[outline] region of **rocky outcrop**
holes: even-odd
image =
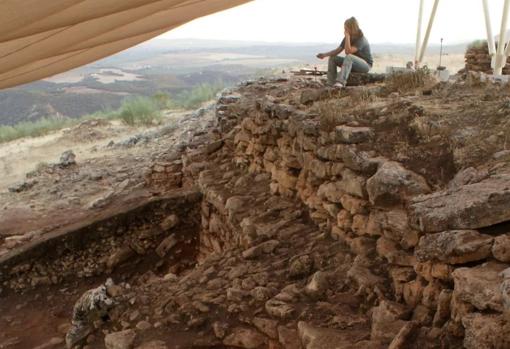
[[[491,251],[493,243],[493,238],[487,235],[481,234],[476,231],[447,231],[442,233],[427,235],[421,238],[420,242],[415,251],[418,260],[422,262],[431,261],[437,261],[452,264],[463,264],[483,260],[491,256]]]
[[[492,176],[477,183],[464,185],[451,190],[447,190],[415,198],[411,203],[411,223],[413,227],[425,232],[439,232],[447,230],[464,229],[477,229],[494,225],[504,222],[510,221],[510,185],[510,174],[501,174]]]

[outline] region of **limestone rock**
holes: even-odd
[[[309,275],[311,272],[313,268],[313,262],[309,255],[303,255],[305,256],[300,256],[294,259],[291,263],[289,270],[289,275],[294,278],[297,278]]]
[[[339,187],[344,193],[352,195],[359,198],[367,198],[366,183],[366,179],[363,177],[358,175],[349,169],[345,169],[342,175],[342,179],[339,183]]]
[[[382,237],[377,240],[377,245],[376,249],[378,254],[386,259],[389,263],[400,266],[414,266],[416,261],[415,257],[402,250],[396,243],[384,237]]]
[[[445,289],[441,291],[439,296],[437,309],[433,319],[433,323],[434,327],[439,327],[443,326],[445,322],[449,319],[450,315],[450,307],[452,296],[452,291]]]
[[[103,207],[110,203],[115,195],[115,190],[112,189],[98,195],[89,201],[86,205],[87,209],[98,209]]]
[[[331,202],[334,203],[340,203],[341,201],[342,196],[345,194],[343,190],[341,182],[328,182],[321,184],[317,192],[318,197],[322,199],[326,199]]]
[[[260,244],[249,249],[244,251],[242,254],[243,258],[248,259],[254,259],[266,254],[272,253],[279,245],[281,243],[277,240],[270,240]]]
[[[59,161],[58,164],[60,167],[65,168],[76,164],[76,156],[72,150],[68,150],[62,153]]]
[[[375,205],[386,206],[392,205],[406,200],[411,197],[421,194],[429,193],[431,190],[425,179],[421,176],[402,167],[399,163],[393,162],[385,162],[380,167],[374,176],[367,181],[367,189],[370,202]]]
[[[366,341],[359,334],[348,331],[343,331],[331,329],[318,328],[302,321],[298,323],[298,332],[302,344],[305,349],[362,349],[364,348],[379,349],[385,348],[381,343]]]
[[[483,265],[471,268],[459,268],[452,273],[455,285],[454,292],[455,297],[464,302],[471,304],[480,310],[494,310],[499,312],[503,312],[503,303],[502,294],[500,289],[503,279],[500,273],[508,267],[506,265],[492,262]]]
[[[229,212],[229,215],[232,215],[241,212],[245,211],[248,207],[247,203],[248,205],[249,198],[242,196],[235,196],[228,198],[225,205],[225,209]]]
[[[409,311],[405,306],[398,303],[387,301],[382,301],[377,307],[373,308],[372,317],[372,323],[371,340],[379,340],[389,344],[393,340],[407,323],[405,320],[409,315]]]
[[[510,174],[499,174],[476,183],[465,185],[453,190],[447,190],[415,198],[411,204],[411,214],[410,221],[412,226],[425,232],[437,232],[460,229],[466,230],[487,227],[510,220],[510,178]]]
[[[371,289],[377,285],[384,283],[384,278],[373,274],[369,269],[360,265],[355,264],[349,269],[347,274],[349,278],[355,281],[360,288],[365,289]]]
[[[255,330],[247,328],[235,328],[232,333],[223,340],[223,344],[227,346],[231,346],[241,348],[250,349],[254,349],[261,348],[266,342],[266,338]]]
[[[280,343],[283,347],[285,349],[300,349],[302,348],[300,339],[297,330],[288,328],[283,326],[279,326],[278,329],[278,339]]]
[[[108,258],[106,262],[106,265],[109,270],[112,270],[117,266],[128,260],[135,255],[135,252],[128,246],[123,246],[121,247],[120,247],[111,254]]]
[[[301,92],[300,102],[303,104],[310,104],[314,102],[318,101],[324,97],[325,95],[325,90],[313,89],[306,89]]]
[[[462,323],[465,329],[465,336],[463,344],[466,349],[505,349],[510,348],[510,332],[505,320],[504,320],[502,316],[490,315],[484,315],[476,313],[473,313],[466,316],[462,319]]]
[[[294,310],[295,310],[293,306],[285,302],[276,299],[272,299],[268,301],[267,301],[265,305],[265,309],[267,313],[271,316],[282,319],[284,319],[288,318],[294,314]]]
[[[367,142],[374,137],[374,133],[372,129],[367,127],[358,127],[340,126],[336,126],[334,133],[336,142],[348,144],[355,144]]]
[[[377,171],[378,166],[378,162],[375,160],[370,158],[366,152],[361,151],[357,151],[353,148],[347,148],[343,153],[342,159],[345,166],[351,169],[371,176]]]
[[[105,345],[106,349],[132,349],[134,345],[134,342],[136,338],[136,334],[134,330],[129,329],[124,331],[116,332],[105,335]]]
[[[226,323],[216,321],[216,322],[213,323],[212,326],[214,333],[217,338],[221,339],[225,338],[229,325]]]
[[[491,251],[493,240],[491,236],[485,235],[473,230],[457,230],[453,231],[448,231],[436,234],[430,234],[426,235],[421,238],[418,246],[415,251],[416,256],[420,262],[431,261],[439,261],[451,264],[462,264],[481,260],[485,259],[491,255]]]
[[[161,229],[165,231],[169,231],[170,230],[179,224],[179,218],[177,215],[173,214],[170,215],[164,219],[160,225]]]
[[[411,337],[416,330],[418,326],[418,324],[414,322],[407,322],[401,329],[397,335],[392,341],[388,347],[388,349],[402,349],[407,348],[409,343],[408,344],[409,337]]]
[[[175,247],[178,243],[178,242],[177,238],[173,235],[166,237],[161,243],[160,243],[156,249],[156,252],[159,257],[164,258],[171,249]]]
[[[25,180],[12,185],[8,188],[9,192],[16,193],[20,193],[28,190],[35,186],[38,183],[37,180]]]
[[[510,262],[510,234],[507,234],[496,237],[494,240],[494,243],[492,249],[492,250],[493,257],[502,262]]]
[[[322,297],[327,290],[329,286],[329,282],[327,276],[324,272],[319,271],[314,274],[305,288],[305,293],[312,297]]]
[[[254,318],[253,319],[253,325],[261,332],[268,336],[269,338],[276,339],[278,338],[278,322],[274,320],[264,318],[256,317]]]

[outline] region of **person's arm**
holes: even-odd
[[[344,49],[343,45],[340,45],[339,47],[331,51],[324,53],[320,53],[316,56],[320,59],[322,59],[328,57],[336,56],[340,54]]]
[[[345,34],[345,50],[346,54],[354,54],[358,51],[357,47],[353,46],[351,43],[351,38],[349,33],[347,31]]]

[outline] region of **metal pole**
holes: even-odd
[[[440,53],[440,58],[439,63],[438,70],[441,69],[442,65],[442,61],[443,49],[443,38],[441,38]]]
[[[427,29],[421,49],[419,58],[418,63],[422,63],[428,44],[428,43],[433,25],[437,11],[439,0],[435,0],[431,15],[429,21]],[[510,0],[504,0],[508,2],[510,1]]]
[[[417,67],[420,54],[421,39],[422,33],[423,12],[424,10],[424,0],[420,0],[419,11],[417,29],[416,45],[415,60],[415,67]]]
[[[485,18],[486,27],[487,35],[487,40],[488,44],[489,52],[491,56],[495,54],[496,52],[495,44],[492,29],[492,24],[490,16],[489,8],[487,0],[482,0]]]
[[[506,65],[505,47],[506,39],[506,34],[508,18],[508,14],[510,5],[510,0],[505,0],[503,10],[501,26],[500,31],[499,41],[497,49],[496,57],[496,61],[494,75],[501,75],[504,65]]]

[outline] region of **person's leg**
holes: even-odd
[[[351,72],[366,73],[370,72],[370,65],[360,57],[353,55],[347,55],[344,60],[339,80],[340,84],[341,83],[345,86],[351,73]]]
[[[332,85],[336,83],[337,77],[338,75],[337,68],[343,64],[344,60],[344,58],[339,56],[331,56],[333,57],[329,57],[328,70],[328,83]]]

